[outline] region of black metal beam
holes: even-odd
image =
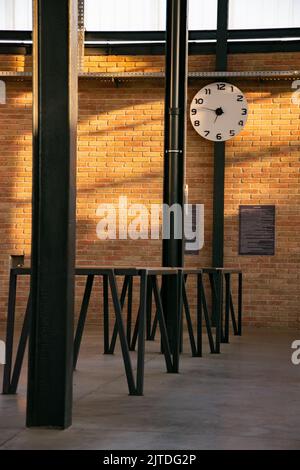
[[[160,43],[142,44],[129,44],[107,44],[109,45],[90,44],[85,46],[87,56],[88,55],[164,55],[165,51],[165,44]],[[267,41],[259,42],[255,41],[231,42],[227,42],[228,54],[257,53],[290,52],[300,52],[300,40],[291,41]],[[216,55],[216,42],[199,43],[191,42],[189,44],[189,55]]]
[[[300,28],[269,28],[267,29],[232,29],[227,31],[229,40],[242,40],[259,39],[300,38]],[[166,35],[164,31],[148,31],[146,32],[140,31],[134,32],[86,32],[86,41],[166,41]],[[189,41],[200,41],[216,40],[217,36],[217,30],[189,30]]]
[[[236,39],[240,40],[247,39],[247,40],[252,39],[270,39],[283,38],[300,37],[300,28],[269,28],[265,29],[244,29],[238,30],[236,29],[228,30],[228,39]]]
[[[188,0],[167,0],[167,35],[166,60],[165,116],[164,164],[164,180],[163,197],[164,203],[169,205],[178,204],[182,206],[184,205],[185,157],[186,121],[187,77],[187,22]],[[175,227],[171,227],[170,234],[170,239],[164,240],[163,245],[163,266],[170,267],[182,267],[184,255],[183,239],[175,239]]]
[[[135,41],[166,41],[166,35],[165,31],[107,31],[103,32],[99,31],[86,31],[85,36],[85,42],[118,41],[122,41],[126,42]],[[268,28],[266,29],[234,29],[228,30],[228,39],[231,40],[269,39],[300,38],[300,28]],[[32,38],[32,31],[4,30],[0,30],[0,41],[30,41]],[[217,30],[191,30],[189,33],[189,41],[193,41],[201,40],[205,41],[210,40],[215,40],[217,36]]]
[[[86,31],[85,36],[85,42],[102,42],[121,41],[125,42],[136,41],[144,42],[145,41],[166,41],[166,31],[100,31]]]
[[[280,40],[275,40],[271,41],[252,41],[232,42],[228,42],[228,54],[258,53],[265,53],[263,54],[278,52],[300,52],[300,40],[286,40],[288,41]]]
[[[32,45],[30,44],[12,44],[0,43],[0,54],[3,55],[23,55],[23,56],[32,54]]]
[[[86,32],[86,42],[85,44],[86,54],[91,55],[163,55],[165,52],[165,32]],[[300,52],[300,40],[292,39],[285,41],[284,38],[300,38],[300,28],[280,28],[278,29],[246,30],[228,30],[228,54],[255,53],[290,52]],[[31,43],[22,43],[31,40],[31,31],[0,31],[0,41],[9,41],[0,43],[0,54],[10,54],[27,55],[32,53],[32,47]],[[189,31],[189,55],[201,55],[216,54],[216,31]],[[111,41],[124,41],[124,44],[119,44],[109,43]],[[194,42],[198,40],[205,41],[200,43]],[[134,43],[131,41],[140,41],[140,43]],[[105,41],[109,44],[100,44]],[[147,41],[156,41],[148,44]],[[19,43],[11,41],[20,41]]]
[[[86,52],[86,55],[165,55],[166,45],[163,43],[135,44],[126,43],[128,44],[109,44],[105,45],[93,44],[86,44],[85,48]],[[210,55],[215,54],[216,47],[215,43],[209,42],[211,43],[189,43],[188,49],[189,51],[189,55]]]
[[[217,32],[216,55],[216,71],[223,71],[227,69],[227,52],[228,30],[228,26],[229,4],[229,0],[218,0],[217,23]]]
[[[134,55],[132,56],[141,55],[165,55],[165,44],[161,43],[138,44],[132,44],[129,43],[125,44],[85,44],[85,55],[103,55],[107,56],[112,55]]]
[[[166,31],[123,31],[101,32],[95,32],[87,31],[85,34],[85,38],[86,42],[109,41],[122,41],[126,42],[135,41],[166,41]],[[216,39],[216,30],[202,30],[200,31],[189,31],[189,40],[211,40]]]
[[[161,43],[141,44],[129,44],[86,44],[85,47],[85,55],[92,55],[164,55],[165,51],[165,44]],[[300,52],[300,40],[281,41],[276,41],[236,41],[228,42],[228,54],[259,53],[294,52]],[[32,53],[32,44],[4,43],[0,43],[0,54],[29,55]],[[207,42],[201,43],[189,42],[189,55],[216,55],[216,42]]]
[[[214,172],[213,205],[213,226],[212,249],[212,263],[213,267],[223,267],[224,259],[224,205],[225,159],[225,142],[219,142],[214,144]]]
[[[31,41],[32,39],[32,31],[28,31],[10,30],[0,30],[0,40],[3,41]]]
[[[167,32],[166,55],[165,110],[164,169],[163,201],[169,208],[174,204],[180,205],[183,210],[184,200],[186,121],[187,77],[188,29],[187,17],[188,7],[188,0],[167,0]],[[178,326],[176,322],[176,314],[178,307],[178,282],[175,276],[171,278],[166,276],[163,280],[162,299],[169,337],[173,339],[171,343],[171,349],[175,347],[176,340],[174,340]],[[162,261],[164,267],[184,267],[183,219],[181,223],[182,238],[176,239],[175,217],[170,220],[170,238],[163,240],[163,248]]]
[[[65,428],[71,424],[72,412],[72,378],[75,243],[76,167],[77,89],[77,0],[34,0],[34,82],[33,95],[34,99],[33,112],[33,186],[32,265],[31,285],[32,301],[32,321],[30,338],[27,413],[27,426],[47,426]]]
[[[85,38],[86,42],[119,41],[129,42],[132,41],[138,41],[142,42],[147,41],[166,41],[166,35],[165,31],[124,31],[120,32],[116,31],[106,32],[95,32],[87,31],[85,34]],[[228,30],[228,40],[234,40],[266,39],[293,38],[300,38],[300,28],[271,28],[267,29],[255,29],[233,30]],[[202,41],[217,40],[217,30],[193,30],[189,32],[189,41]]]
[[[216,142],[214,146],[214,178],[213,201],[213,229],[212,252],[212,263],[213,267],[223,267],[224,249],[224,197],[225,175],[225,142]],[[216,71],[227,71],[227,58],[228,22],[229,0],[218,0],[217,31],[216,58]]]

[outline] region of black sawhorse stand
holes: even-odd
[[[211,353],[220,353],[220,343],[229,343],[230,323],[230,315],[232,323],[234,334],[240,336],[242,332],[242,270],[219,268],[191,269],[163,268],[76,268],[76,276],[86,276],[87,279],[74,342],[74,369],[76,366],[95,276],[103,277],[104,337],[104,353],[113,354],[117,338],[119,334],[126,376],[130,395],[142,395],[144,379],[145,337],[154,341],[157,328],[159,326],[162,343],[162,350],[165,357],[167,371],[171,373],[178,372],[182,330],[182,310],[185,312],[192,355],[196,357],[202,357],[202,323],[204,318]],[[4,368],[3,387],[3,394],[15,394],[17,390],[20,374],[30,329],[30,295],[28,300],[14,365],[13,358],[16,294],[18,276],[30,275],[30,268],[13,268],[10,274],[6,342],[6,363]],[[166,326],[158,280],[158,276],[169,275],[177,276],[178,284],[178,308],[174,318],[174,338],[172,338],[172,351]],[[186,287],[188,276],[197,276],[197,293],[196,340],[194,333]],[[206,301],[203,278],[204,274],[208,273],[214,301],[217,308],[215,341],[213,337],[210,318]],[[132,335],[132,296],[133,280],[137,276],[140,280],[140,299],[138,315]],[[231,289],[231,281],[232,275],[238,275],[238,318],[236,319],[235,311]],[[115,320],[112,339],[109,334],[109,290],[111,291]],[[136,348],[138,342],[137,361],[137,371],[135,380],[129,351]],[[120,298],[117,286],[117,276],[124,276],[124,282]],[[127,293],[128,297],[127,320],[125,329],[123,318],[123,310]],[[153,296],[156,308],[156,314],[152,325],[151,311]],[[225,313],[223,298],[223,285],[225,279]]]
[[[103,276],[110,287],[114,308],[116,323],[117,323],[128,387],[130,395],[143,395],[144,371],[144,355],[145,351],[144,347],[145,329],[146,299],[146,289],[147,275],[145,270],[141,272],[140,303],[141,321],[139,326],[138,341],[137,371],[135,380],[122,315],[122,310],[119,298],[115,273],[113,269],[109,268],[78,268],[75,275],[82,276],[87,276],[87,284],[81,308],[81,322],[87,311],[88,302],[95,276]],[[11,270],[10,274],[9,295],[7,324],[6,345],[6,363],[4,368],[3,389],[3,394],[14,394],[16,393],[30,329],[30,319],[31,315],[30,302],[30,295],[29,297],[17,351],[15,363],[13,368],[13,354],[15,311],[17,280],[18,276],[23,275],[30,275],[30,268],[16,268]],[[79,339],[78,335],[75,339],[74,350]]]
[[[216,327],[219,320],[220,324],[220,343],[229,343],[230,329],[230,317],[233,330],[235,336],[242,336],[242,309],[243,275],[241,269],[227,268],[206,268],[202,271],[209,275],[210,284],[213,295],[213,303],[216,307],[218,314],[216,320]],[[238,276],[238,317],[236,318],[235,310],[231,288],[232,278],[234,275]],[[225,297],[224,294],[224,280],[225,282]]]
[[[174,269],[152,269],[122,268],[118,269],[112,268],[89,268],[84,267],[75,269],[76,276],[86,276],[87,280],[74,341],[74,369],[76,366],[91,294],[96,275],[103,278],[104,323],[104,335],[106,352],[108,352],[109,338],[109,287],[111,292],[115,317],[114,335],[119,335],[126,376],[130,395],[142,395],[144,384],[145,339],[146,317],[147,291],[150,278],[153,285],[157,284],[156,275],[176,275],[180,281],[182,274],[180,270]],[[29,296],[18,346],[15,363],[13,367],[13,353],[16,299],[17,282],[18,276],[30,275],[30,268],[13,268],[10,273],[6,342],[6,363],[4,368],[3,387],[3,394],[16,394],[29,333],[31,313]],[[132,332],[127,321],[127,332],[124,325],[122,314],[126,292],[130,279],[137,275],[140,279],[140,296],[138,329],[136,335],[138,343],[136,380],[134,376],[129,349],[128,335]],[[160,313],[160,327],[164,345],[166,363],[168,372],[178,372],[179,362],[179,356],[176,352],[176,341],[174,351],[170,350],[169,342],[161,306]],[[125,276],[121,297],[119,298],[116,278],[118,274]],[[161,304],[160,296],[155,288],[157,305]],[[181,310],[180,305],[176,317],[179,319]],[[176,324],[181,320],[174,320]],[[130,296],[132,297],[132,284]]]
[[[158,325],[161,335],[162,351],[165,357],[167,372],[172,373],[177,373],[179,369],[180,328],[182,312],[183,270],[176,268],[147,268],[147,272],[148,276],[147,280],[146,313],[146,322],[147,340],[151,337],[150,331],[151,325],[151,312],[153,297],[156,308],[156,328]],[[171,342],[167,330],[160,291],[158,281],[158,277],[167,276],[176,276],[178,285],[177,287],[178,295],[177,310],[173,319],[175,328],[173,329],[174,337],[172,342],[173,347],[169,346]],[[121,297],[121,304],[124,305],[126,294],[128,288],[127,337],[131,352],[135,350],[138,337],[139,325],[141,317],[139,309],[135,324],[134,330],[132,333],[132,293],[133,279],[139,275],[139,268],[125,268],[119,269],[115,269],[116,275],[125,276]],[[111,340],[109,343],[108,322],[105,335],[106,337],[105,343],[107,346],[105,350],[105,354],[113,354],[115,350],[116,341],[118,333],[118,328],[117,323],[115,323]],[[106,307],[105,312],[108,319],[108,308]]]
[[[203,270],[190,268],[191,269],[183,269],[183,273],[184,281],[182,285],[182,294],[183,310],[182,321],[185,316],[192,355],[194,357],[202,357],[202,348],[203,318],[204,320],[211,353],[216,353],[218,348],[217,346],[220,334],[217,327],[216,340],[214,340],[211,326],[210,317],[206,300],[206,296],[204,286]],[[195,276],[197,285],[196,286],[196,336],[194,333],[194,329],[191,314],[189,301],[186,286],[188,277]],[[151,333],[149,339],[154,340],[156,335],[158,320],[157,311],[153,321],[152,329],[150,328]],[[151,325],[151,311],[147,313],[147,320]],[[181,322],[181,334],[182,336],[183,326]],[[135,328],[137,331],[137,323]]]
[[[183,270],[184,279],[182,291],[183,295],[183,309],[187,324],[188,333],[191,350],[193,357],[202,357],[202,344],[203,318],[209,343],[210,352],[213,354],[219,354],[221,349],[221,343],[229,343],[229,338],[230,314],[233,328],[234,335],[241,336],[242,332],[242,271],[238,269],[220,268],[211,268],[197,269],[192,268]],[[188,278],[195,275],[197,279],[196,334],[196,340],[195,338],[186,286]],[[204,275],[208,275],[211,288],[213,303],[216,315],[215,320],[215,339],[212,330],[212,324],[211,320],[212,316],[209,312],[207,304],[204,286]],[[231,289],[231,279],[233,275],[238,275],[238,319],[236,319],[235,311]],[[156,335],[157,323],[158,318],[156,313],[154,319],[149,339],[154,340]],[[151,325],[151,309],[149,315],[149,307],[147,304],[147,322]],[[224,280],[225,282],[225,313],[224,310]],[[137,332],[137,323],[135,329]]]

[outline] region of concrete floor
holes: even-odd
[[[158,343],[147,343],[147,353],[145,392],[145,397],[128,397],[119,351],[114,357],[101,355],[100,335],[90,331],[85,335],[83,348],[74,381],[74,425],[66,431],[31,429],[24,428],[26,398],[25,389],[26,375],[24,371],[18,396],[0,396],[0,449],[118,449],[177,450],[229,449],[300,449],[300,366],[291,365],[291,342],[300,338],[300,332],[257,330],[247,330],[242,338],[232,338],[231,345],[223,345],[223,352],[220,356],[210,355],[205,347],[204,358],[191,358],[187,348],[181,362],[181,374],[171,375],[165,373],[163,358],[158,353]]]

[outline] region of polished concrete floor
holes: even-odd
[[[209,354],[206,350],[203,358],[191,358],[186,344],[185,351],[181,361],[181,374],[171,375],[165,373],[163,358],[157,354],[159,343],[147,343],[147,353],[145,392],[145,397],[128,397],[119,351],[113,356],[102,356],[101,351],[101,337],[96,332],[88,331],[84,338],[84,344],[74,381],[74,416],[72,428],[65,431],[42,429],[25,429],[24,425],[26,400],[24,371],[18,396],[0,396],[0,449],[144,449],[154,450],[165,449],[300,449],[300,367],[291,364],[291,342],[300,338],[300,332],[277,331],[258,329],[248,329],[242,338],[232,338],[231,345],[224,345],[221,356]]]

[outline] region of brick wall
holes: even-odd
[[[246,129],[234,140],[227,143],[225,222],[225,265],[242,267],[245,273],[245,323],[253,325],[299,327],[300,312],[299,303],[300,252],[299,191],[299,106],[291,104],[291,81],[277,81],[231,80],[245,92],[249,102],[250,114]],[[129,203],[142,202],[148,204],[162,201],[163,101],[164,97],[163,80],[145,79],[123,82],[117,87],[108,81],[81,79],[79,86],[77,239],[77,265],[89,264],[156,265],[161,262],[161,241],[101,241],[96,238],[97,208],[101,202],[117,202],[120,195],[127,195]],[[1,240],[0,261],[0,319],[4,320],[6,313],[9,261],[9,255],[24,252],[29,263],[30,251],[31,145],[31,82],[7,79],[7,104],[0,106],[0,233]],[[187,159],[187,181],[190,191],[190,201],[205,204],[205,246],[199,256],[187,257],[186,262],[189,266],[210,265],[211,259],[213,145],[199,137],[188,122]],[[276,204],[277,215],[276,234],[276,257],[238,257],[238,208],[240,204]],[[106,57],[88,56],[84,59],[86,71],[120,72],[125,71],[162,71],[165,60],[161,57]],[[300,54],[247,54],[229,57],[230,70],[289,70],[298,68]],[[0,70],[30,70],[32,58],[17,56],[0,56]],[[213,56],[194,57],[190,57],[190,70],[214,70]],[[26,280],[21,280],[18,298],[18,317],[22,316],[28,288]],[[92,301],[91,320],[95,319],[96,312],[101,306],[100,286],[97,286]],[[192,79],[189,86],[189,101],[206,82]],[[83,286],[83,279],[77,283],[76,307],[78,312]]]

